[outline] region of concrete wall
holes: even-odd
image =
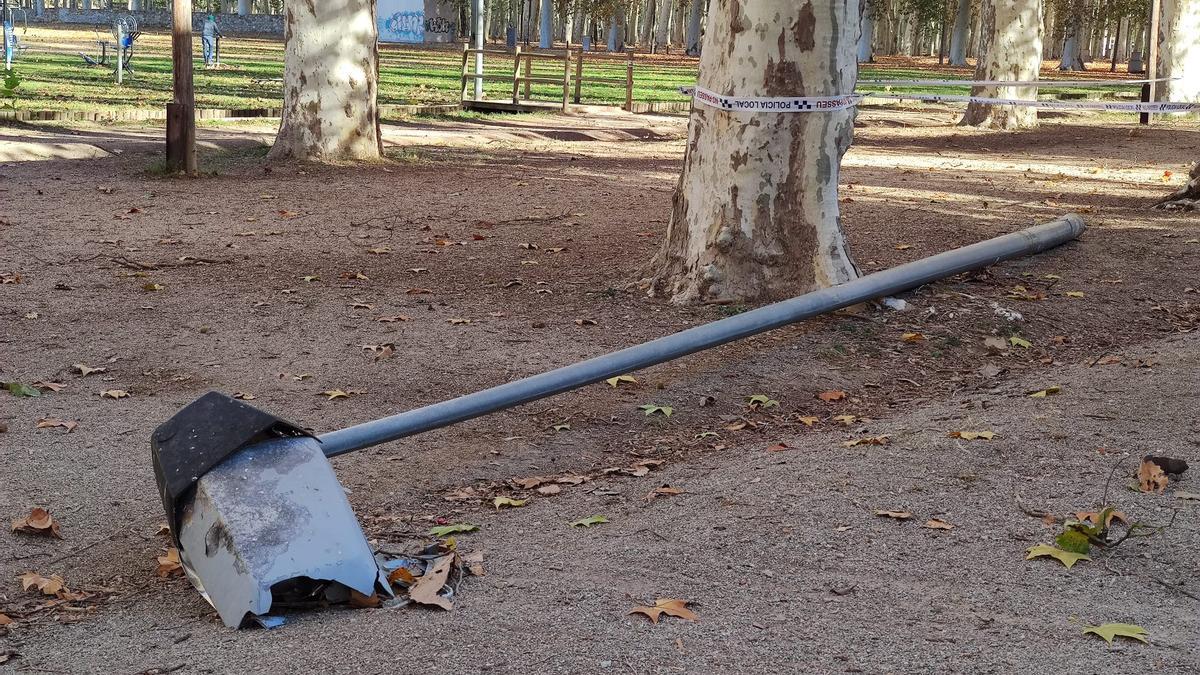
[[[171,11],[74,10],[63,8],[47,8],[42,17],[36,18],[30,13],[29,22],[77,24],[99,26],[111,26],[115,16],[132,15],[137,21],[140,28],[169,28],[172,16]],[[283,35],[283,15],[252,14],[247,16],[241,16],[234,14],[218,14],[217,20],[222,32],[230,34],[260,34]],[[199,33],[205,13],[193,13],[193,31]]]

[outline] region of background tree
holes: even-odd
[[[950,39],[949,64],[955,66],[967,66],[967,48],[970,35],[970,24],[972,5],[972,0],[958,0],[953,28]]]
[[[983,38],[976,71],[976,80],[1029,81],[1038,79],[1042,57],[1042,0],[984,0],[982,30]],[[1037,125],[1037,111],[1033,107],[970,102],[960,124],[1005,129],[1029,128]],[[1036,87],[973,87],[972,95],[988,98],[1035,99]]]
[[[1200,0],[1161,0],[1159,64],[1156,77],[1173,78],[1160,84],[1156,89],[1159,99],[1177,102],[1200,102]]]
[[[734,113],[696,105],[691,113],[688,144],[665,241],[653,265],[652,292],[677,302],[706,301],[723,302],[776,299],[843,282],[857,276],[840,224],[837,196],[840,161],[851,140],[854,109],[806,113]],[[700,63],[699,84],[721,94],[743,96],[826,96],[852,93],[855,83],[860,0],[712,0]]]
[[[1084,30],[1084,19],[1086,12],[1085,0],[1070,0],[1065,4],[1063,31],[1063,47],[1060,70],[1067,71],[1082,71],[1086,69],[1082,56],[1085,39]]]
[[[269,156],[273,159],[295,159],[317,161],[368,160],[381,158],[382,150],[377,102],[378,58],[374,0],[286,0],[284,35],[285,42],[284,97],[281,126]]]

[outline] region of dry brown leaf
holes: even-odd
[[[320,395],[324,395],[328,397],[327,400],[332,400],[340,398],[347,398],[351,395],[349,393],[340,389],[333,389],[320,392]]]
[[[523,489],[533,489],[546,482],[547,479],[539,476],[535,476],[531,477],[510,479],[510,482],[516,487]]]
[[[158,566],[156,570],[156,574],[161,577],[166,577],[179,574],[182,574],[183,570],[178,549],[171,547],[163,550],[165,554],[157,557]]]
[[[44,577],[34,572],[26,572],[18,577],[21,583],[23,590],[28,591],[32,589],[36,589],[46,595],[54,596],[65,589],[65,582],[62,577],[56,574],[49,577]]]
[[[922,526],[929,529],[946,530],[953,529],[955,526],[943,520],[935,518],[930,519]]]
[[[78,425],[79,422],[63,420],[56,418],[40,418],[37,423],[36,428],[56,428],[60,427],[66,429],[68,433],[72,432]]]
[[[816,423],[820,422],[820,418],[813,416],[803,416],[798,418],[798,421],[803,424],[807,427],[811,427]]]
[[[850,415],[839,415],[834,417],[833,419],[844,426],[849,426],[855,423],[858,418],[854,415]]]
[[[667,485],[663,485],[649,492],[645,498],[647,502],[651,501],[660,496],[673,496],[681,494],[685,491],[681,489]]]
[[[72,365],[74,371],[82,376],[87,376],[91,374],[106,372],[107,368],[105,367],[97,367],[93,368],[81,363]]]
[[[884,434],[880,436],[860,438],[842,442],[842,446],[848,448],[863,445],[886,445],[890,442],[890,438]]]
[[[381,604],[381,599],[378,593],[373,593],[369,596],[361,593],[351,588],[348,604],[352,607],[357,609],[372,608],[378,608]]]
[[[105,390],[100,393],[101,398],[106,398],[117,399],[126,398],[130,396],[129,392],[122,390],[115,389],[111,390]]]
[[[426,573],[417,580],[410,589],[409,594],[410,599],[421,604],[435,605],[447,610],[453,610],[453,602],[439,594],[445,583],[456,556],[452,554],[435,559],[427,569]]]
[[[398,567],[388,574],[388,582],[391,584],[402,583],[406,585],[411,585],[416,581],[417,577],[412,574],[409,570],[404,567]]]
[[[846,392],[838,390],[828,390],[815,395],[821,400],[827,402],[832,402],[845,399],[847,395]]]
[[[907,511],[877,510],[873,513],[877,516],[891,518],[899,520],[906,520],[912,518],[912,513]]]
[[[589,480],[588,476],[576,475],[557,478],[555,482],[568,485],[579,485]]]
[[[58,392],[64,389],[66,385],[55,382],[38,381],[33,383],[33,386],[39,389],[54,392]]]
[[[58,538],[62,538],[59,524],[46,509],[35,506],[27,516],[12,521],[11,527],[12,531]]]
[[[1167,475],[1159,465],[1148,459],[1144,459],[1139,467],[1137,475],[1139,482],[1139,486],[1142,492],[1156,492],[1161,494],[1165,489],[1169,481]]]
[[[406,315],[394,315],[392,316],[382,316],[375,319],[377,322],[386,323],[404,322],[410,320],[410,317]]]
[[[0,612],[0,626],[10,625],[10,624],[14,623],[14,619]],[[4,662],[3,660],[0,660],[0,664]]]
[[[469,573],[473,576],[482,577],[487,574],[482,564],[484,560],[483,552],[477,551],[468,554],[462,555],[461,560]]]
[[[901,337],[902,341],[907,342],[917,342],[925,340],[925,336],[921,333],[917,332],[904,332]]]
[[[697,621],[697,615],[686,607],[689,602],[685,600],[665,598],[656,599],[655,606],[637,606],[629,611],[630,615],[638,613],[645,614],[654,624],[658,623],[660,616],[664,614],[684,619],[688,621]]]
[[[1084,523],[1099,524],[1099,520],[1101,516],[1101,512],[1076,512],[1075,515],[1077,520]],[[1113,520],[1118,520],[1127,525],[1130,523],[1123,512],[1115,510],[1111,510],[1105,519],[1104,528],[1108,528]]]
[[[776,443],[771,445],[765,449],[769,452],[778,452],[790,449],[791,446],[785,443],[781,442]]]
[[[977,440],[981,439],[990,441],[998,435],[991,431],[954,431],[949,433],[949,437],[965,440]]]
[[[562,489],[559,485],[544,485],[536,488],[536,492],[540,495],[545,496],[552,496],[560,493]]]
[[[242,400],[254,400],[257,398],[254,394],[246,392],[235,392],[232,396],[232,398]]]

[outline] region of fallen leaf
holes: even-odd
[[[56,428],[60,427],[66,429],[68,433],[72,432],[78,425],[79,422],[63,420],[56,418],[40,418],[37,423],[36,428]]]
[[[654,404],[646,404],[639,406],[639,410],[644,411],[645,415],[649,416],[653,414],[660,414],[666,417],[670,417],[673,413],[673,408],[669,406],[662,406]]]
[[[817,398],[826,402],[832,402],[845,399],[847,395],[846,392],[838,390],[829,390],[817,394]]]
[[[384,323],[406,322],[410,320],[410,317],[406,315],[394,315],[392,316],[382,316],[375,319],[377,322]]]
[[[36,589],[46,595],[54,596],[65,589],[65,582],[62,577],[56,574],[49,577],[44,577],[34,572],[26,572],[18,577],[21,583],[23,590],[28,591],[32,589]]]
[[[232,398],[242,400],[254,400],[257,398],[254,394],[246,392],[235,392],[232,396]]]
[[[875,510],[874,515],[881,517],[885,517],[900,520],[906,520],[912,518],[912,513],[907,511]]]
[[[385,255],[391,253],[391,248],[384,246],[379,246],[367,249],[368,253],[379,255]]]
[[[833,420],[836,421],[844,426],[849,426],[853,424],[857,421],[857,417],[853,415],[846,414],[844,415],[839,415],[834,417]]]
[[[87,376],[96,373],[102,373],[107,371],[107,368],[102,366],[93,368],[81,363],[72,365],[74,371],[82,376]]]
[[[605,380],[611,387],[616,388],[622,383],[627,383],[634,384],[638,382],[636,378],[630,375],[620,375]]]
[[[425,573],[409,588],[409,598],[415,602],[422,604],[438,606],[446,610],[453,610],[453,604],[449,599],[439,594],[445,585],[454,560],[455,554],[439,557],[429,565]]]
[[[10,617],[0,612],[0,626],[10,625],[14,623],[14,620]],[[0,658],[0,664],[5,662],[6,658]],[[7,657],[7,654],[2,654],[0,657]]]
[[[1139,483],[1139,487],[1142,492],[1156,492],[1160,494],[1164,491],[1169,481],[1168,477],[1161,467],[1156,463],[1148,459],[1143,459],[1138,469],[1137,476]]]
[[[1081,298],[1085,297],[1085,293],[1078,291],[1069,291],[1064,293],[1064,296],[1072,298]]]
[[[1016,336],[1011,336],[1009,339],[1009,343],[1013,346],[1017,346],[1028,349],[1033,346],[1031,342],[1020,337]]]
[[[1113,520],[1118,520],[1127,525],[1130,523],[1123,512],[1109,508],[1099,512],[1075,512],[1076,519],[1082,522],[1098,525],[1102,516],[1105,522],[1103,524],[1104,528],[1108,528]]]
[[[902,250],[907,250],[912,248],[912,244],[899,244],[894,246],[895,250],[904,251]]]
[[[160,284],[156,283],[147,283],[142,286],[143,291],[148,292],[153,292],[163,290],[164,286]]]
[[[515,499],[503,496],[494,497],[493,504],[497,511],[502,507],[510,507],[514,508],[523,506],[529,501],[526,499]]]
[[[417,578],[406,567],[398,567],[391,571],[388,576],[388,582],[391,584],[402,583],[407,586],[413,584]]]
[[[460,556],[462,562],[472,576],[483,577],[486,573],[482,564],[484,559],[483,553],[480,550],[466,555]]]
[[[562,489],[559,485],[544,485],[536,488],[536,492],[540,495],[545,496],[552,496],[560,493]]]
[[[474,532],[480,529],[478,525],[463,523],[432,527],[429,531],[429,535],[441,538],[443,538],[453,534]]]
[[[983,340],[984,346],[992,350],[1003,351],[1008,348],[1008,343],[1003,338],[997,337],[988,337]]]
[[[923,526],[924,528],[940,530],[949,530],[954,528],[955,526],[943,520],[935,518],[930,518]]]
[[[59,392],[66,387],[62,383],[39,381],[33,383],[33,387],[43,390],[53,392]]]
[[[596,321],[592,319],[588,319],[578,319],[574,320],[574,324],[581,326],[590,326],[598,325]]]
[[[130,396],[129,392],[122,390],[115,389],[111,390],[105,390],[100,393],[101,398],[106,398],[117,399],[126,398]]]
[[[18,382],[9,382],[4,386],[12,395],[20,397],[36,397],[41,395],[41,392],[37,389],[26,384]]]
[[[570,527],[591,527],[595,525],[610,522],[604,515],[593,515],[570,522]]]
[[[1145,637],[1150,633],[1140,626],[1134,624],[1118,623],[1107,623],[1097,626],[1086,626],[1082,634],[1094,634],[1102,638],[1111,646],[1115,637],[1124,637],[1134,639],[1144,643],[1148,643]]]
[[[551,427],[555,432],[563,431],[572,429],[570,423],[559,423],[561,424],[556,424]]]
[[[382,601],[378,593],[373,593],[370,595],[366,595],[354,589],[350,589],[350,597],[348,601],[348,605],[353,608],[360,609],[376,608],[380,606]]]
[[[19,532],[57,538],[62,538],[59,524],[46,509],[35,506],[27,516],[12,521],[11,528],[12,532]]]
[[[1065,567],[1069,569],[1077,562],[1081,560],[1090,560],[1089,556],[1064,550],[1047,544],[1042,543],[1034,546],[1027,550],[1027,554],[1026,561],[1039,557],[1049,556],[1061,562]]]
[[[465,325],[473,323],[471,319],[455,318],[446,319],[448,324],[455,325]]]
[[[174,547],[164,549],[164,555],[157,557],[158,566],[156,570],[156,574],[161,577],[166,577],[179,574],[182,574],[183,570],[178,549]]]
[[[843,442],[841,446],[848,448],[863,445],[885,445],[890,443],[890,439],[886,434],[874,437],[868,437],[855,439]]]
[[[648,617],[653,623],[657,624],[661,615],[665,614],[690,621],[696,621],[698,617],[695,613],[685,607],[690,603],[685,600],[665,598],[656,599],[655,606],[635,606],[628,614],[641,613]]]
[[[674,496],[684,493],[682,489],[667,485],[663,485],[649,492],[646,497],[646,501],[650,501],[659,496]]]
[[[1061,391],[1061,387],[1057,385],[1053,385],[1044,389],[1029,394],[1030,397],[1037,398],[1045,398],[1051,395],[1058,395]]]
[[[332,400],[340,398],[348,398],[350,394],[340,389],[333,389],[321,392],[320,391],[320,395],[324,395],[328,397],[327,401],[328,400]]]
[[[779,402],[766,395],[760,394],[756,394],[751,396],[747,399],[749,407],[753,409],[765,409],[779,406]]]
[[[957,438],[968,441],[981,439],[990,441],[998,435],[991,431],[954,431],[947,434],[952,438]]]
[[[925,336],[923,334],[916,332],[906,332],[901,335],[902,341],[907,342],[917,342],[925,340]]]
[[[767,447],[765,451],[772,452],[778,452],[790,449],[790,446],[782,442],[778,442]]]
[[[820,422],[820,418],[813,416],[803,416],[798,418],[798,421],[803,424],[807,427],[811,427],[816,423]]]
[[[555,482],[568,485],[580,485],[589,480],[588,476],[573,475],[575,476],[566,476],[558,478]]]
[[[546,482],[545,478],[538,476],[533,477],[510,479],[510,482],[515,486],[522,489],[533,489]]]

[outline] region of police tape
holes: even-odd
[[[857,106],[866,98],[880,98],[902,100],[913,100],[937,103],[976,103],[1064,110],[1083,110],[1150,113],[1190,112],[1200,110],[1200,103],[1166,102],[1122,102],[1038,100],[999,98],[962,95],[879,93],[852,94],[839,96],[795,97],[737,97],[721,95],[699,86],[691,87],[680,87],[679,91],[686,95],[692,95],[695,102],[710,107],[731,112],[774,112],[793,113],[837,111]]]
[[[1200,103],[1172,102],[1119,102],[1085,101],[1037,100],[998,98],[962,95],[871,93],[865,97],[904,100],[914,100],[939,103],[975,103],[1062,110],[1082,110],[1151,113],[1189,112],[1200,110]]]
[[[861,101],[864,95],[854,94],[838,96],[798,97],[734,97],[721,95],[699,86],[680,88],[681,93],[693,95],[695,102],[711,107],[732,112],[802,112],[833,111],[856,107]]]
[[[1004,80],[898,80],[872,79],[859,79],[857,83],[884,86],[968,86],[972,87],[989,86],[1022,87],[1075,87],[1098,86],[1115,86],[1134,85],[1177,80],[1182,78],[1173,78],[1136,79],[1124,80],[1101,79],[1083,80],[1038,80],[1034,81]]]

